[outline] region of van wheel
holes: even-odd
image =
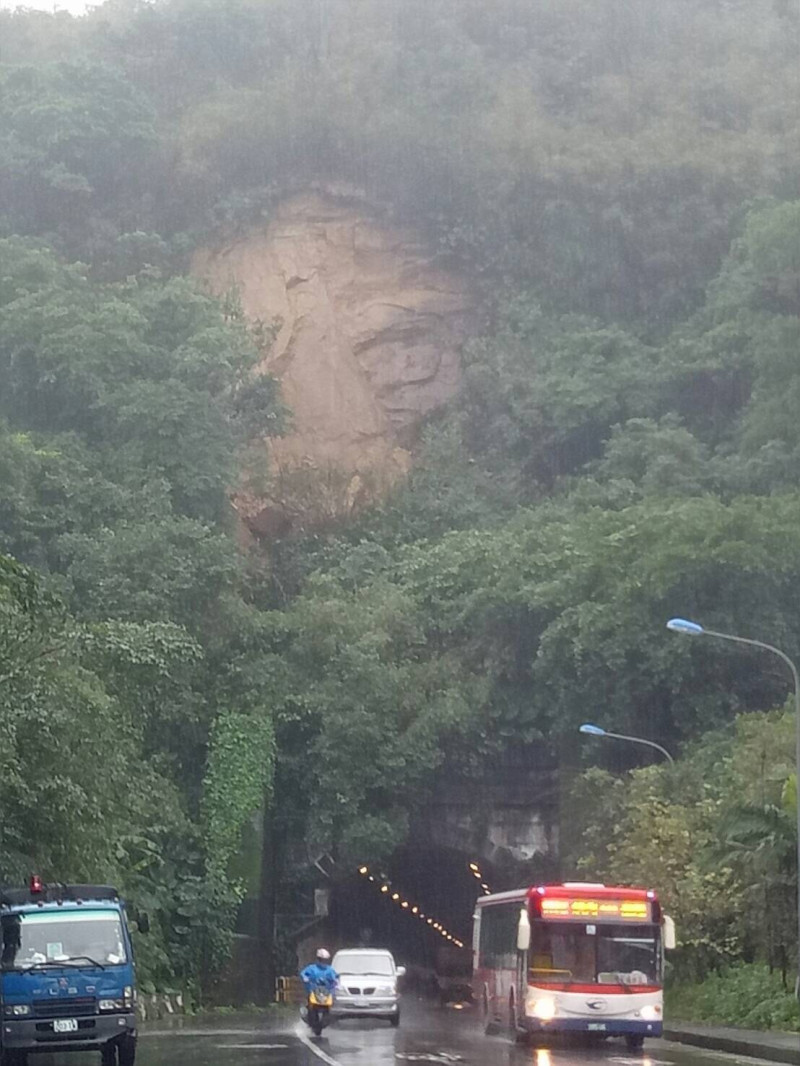
[[[390,1016],[389,1019],[390,1023],[393,1028],[398,1028],[400,1024],[400,1011]]]
[[[27,1066],[28,1061],[27,1052],[15,1050],[7,1050],[4,1052],[0,1052],[0,1063],[4,1066]]]
[[[630,1034],[626,1036],[626,1045],[629,1050],[641,1050],[644,1045],[644,1036],[641,1035]]]
[[[117,1045],[113,1042],[109,1042],[102,1047],[101,1054],[101,1062],[102,1066],[117,1066]]]

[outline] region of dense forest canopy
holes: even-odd
[[[438,773],[465,774],[511,744],[537,744],[555,758],[584,719],[650,735],[688,753],[682,771],[696,784],[712,745],[789,744],[772,716],[755,738],[735,715],[780,706],[788,683],[771,665],[666,636],[663,621],[678,613],[800,653],[800,429],[800,116],[796,101],[800,5],[794,0],[289,0],[107,0],[84,17],[0,11],[0,709],[5,729],[1,874],[18,878],[33,862],[51,876],[118,880],[157,928],[141,949],[150,980],[207,978],[223,962],[242,881],[233,874],[242,831],[267,795],[273,835],[334,853],[342,866],[391,854]],[[413,225],[444,262],[466,273],[481,297],[480,327],[466,345],[460,396],[427,420],[409,481],[346,525],[294,534],[264,551],[242,547],[229,504],[258,435],[279,435],[291,421],[272,378],[251,374],[271,336],[243,318],[234,298],[216,302],[186,276],[193,249],[261,227],[284,195],[320,185],[358,196],[374,214]],[[634,839],[643,830],[621,785],[569,860],[610,876],[671,878],[597,842],[620,811]],[[792,944],[734,914],[736,933],[716,956],[694,927],[682,963],[689,974],[741,957],[781,964]],[[670,815],[697,819],[712,864],[714,837],[732,833],[713,814],[717,798],[745,832],[721,783],[710,782],[694,810]],[[760,813],[781,820],[791,805],[790,756]],[[335,801],[314,825],[305,825],[303,795],[335,780]],[[777,863],[770,915],[782,915],[793,872]],[[730,864],[731,885],[766,875],[743,861]],[[284,848],[287,884],[303,881],[296,854]],[[671,781],[646,775],[629,785],[659,794]]]

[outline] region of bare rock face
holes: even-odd
[[[309,513],[302,496],[315,496],[315,507],[335,517],[380,494],[409,469],[413,442],[422,416],[454,396],[460,379],[460,348],[465,338],[470,300],[465,283],[433,264],[431,255],[411,233],[383,226],[352,204],[310,192],[285,202],[265,230],[219,249],[198,252],[193,268],[218,294],[237,287],[247,316],[269,323],[277,319],[281,328],[262,369],[280,380],[285,401],[293,413],[291,434],[267,442],[272,473],[271,500],[242,497],[234,502],[254,534],[269,537],[269,530]]]

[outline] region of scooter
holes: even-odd
[[[308,992],[306,1005],[304,1013],[304,1019],[316,1036],[321,1036],[323,1029],[329,1025],[331,1020],[331,1009],[333,1005],[333,992],[325,986],[319,984]]]

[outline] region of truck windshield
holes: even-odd
[[[50,912],[44,911],[4,914],[0,920],[2,931],[2,950],[0,958],[3,970],[25,970],[41,966],[67,965],[89,967],[96,964],[103,966],[123,964],[128,960],[119,912],[111,910],[86,910],[79,912]]]
[[[659,929],[654,925],[604,924],[588,925],[572,923],[536,922],[533,927],[530,980],[535,984],[548,983],[581,983],[625,985],[659,985],[661,981]]]

